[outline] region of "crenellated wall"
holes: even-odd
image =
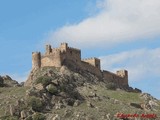
[[[82,59],[82,61],[86,62],[99,69],[100,69],[100,59],[93,57],[95,58],[92,58]]]
[[[105,70],[103,70],[102,73],[104,81],[111,82],[112,82],[118,85],[128,86],[128,73],[127,73],[122,76],[118,74],[113,73]],[[122,71],[128,72],[125,70],[120,70],[116,72],[124,72]]]
[[[61,53],[59,49],[54,49],[56,50],[52,51],[52,53],[46,55],[42,55],[41,60],[41,67],[50,66],[61,67],[62,66],[61,59]]]
[[[38,69],[42,67],[49,66],[60,67],[64,65],[70,66],[74,66],[74,69],[79,70],[79,69],[87,71],[97,76],[98,77],[103,78],[104,81],[109,82],[113,82],[118,85],[128,86],[128,72],[125,70],[118,70],[116,74],[105,70],[101,71],[100,64],[100,59],[96,58],[89,58],[81,60],[81,50],[76,48],[68,47],[68,44],[66,43],[61,43],[60,47],[58,48],[52,48],[51,45],[46,45],[46,51],[44,55],[40,55],[42,54],[39,52],[33,52],[32,55],[32,69]]]
[[[85,70],[99,77],[102,77],[102,74],[100,69],[86,62],[82,61],[81,62],[81,69]]]

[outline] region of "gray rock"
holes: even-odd
[[[59,102],[55,104],[55,109],[61,109],[65,107],[65,106],[62,102],[58,101]]]
[[[15,109],[13,105],[10,105],[9,108],[10,115],[13,116],[15,112]]]
[[[61,120],[59,115],[57,114],[51,119],[54,120]]]
[[[27,117],[26,111],[22,110],[20,114],[21,115],[21,119],[23,119]]]
[[[78,100],[75,101],[73,106],[76,107],[80,105],[80,101]]]

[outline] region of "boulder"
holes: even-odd
[[[136,108],[142,109],[141,105],[137,103],[130,103],[130,105]]]

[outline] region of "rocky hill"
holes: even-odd
[[[140,89],[124,88],[119,88],[113,83],[108,83],[98,78],[94,75],[86,71],[74,71],[64,66],[60,68],[50,67],[46,67],[31,71],[30,75],[24,86],[18,84],[14,85],[4,84],[4,77],[0,77],[0,120],[63,120],[144,120],[151,119],[160,120],[160,101],[150,95],[146,93],[141,93]]]

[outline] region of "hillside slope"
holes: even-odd
[[[0,90],[0,119],[3,120],[11,119],[38,120],[100,120],[120,120],[122,116],[123,119],[134,120],[145,120],[150,118],[158,120],[160,119],[160,101],[150,95],[146,93],[140,93],[136,91],[132,92],[128,92],[123,89],[116,88],[116,86],[112,83],[107,83],[88,72],[84,71],[80,71],[76,72],[71,70],[64,66],[60,67],[62,68],[47,67],[32,71],[26,83],[32,85],[29,87],[17,87],[19,86],[11,87],[1,87]]]

